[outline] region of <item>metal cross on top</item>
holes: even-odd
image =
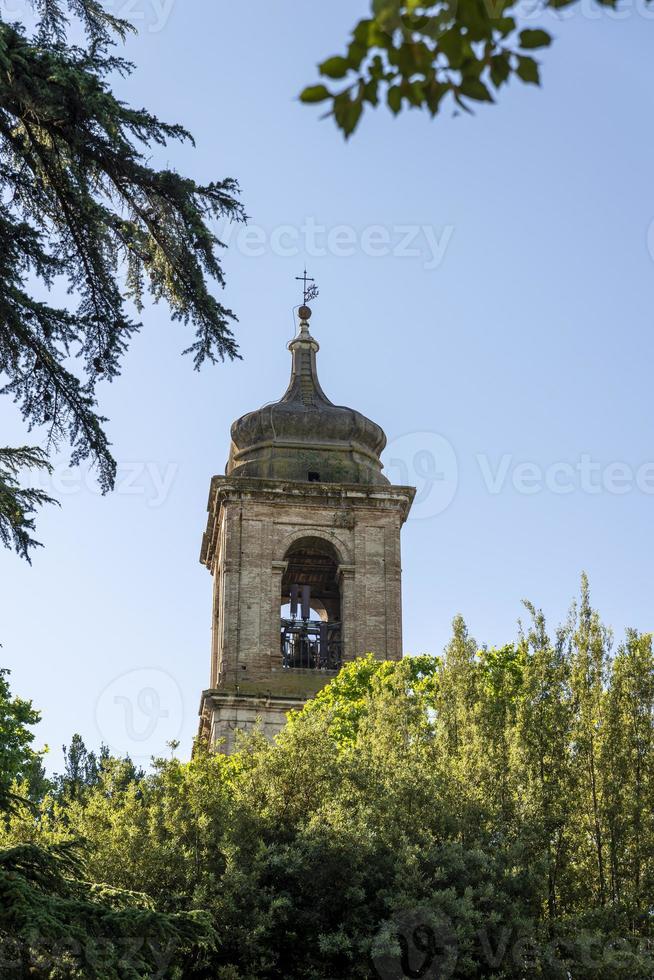
[[[318,288],[315,284],[315,279],[308,277],[306,267],[303,276],[299,277],[295,277],[297,281],[303,281],[303,289],[304,305],[314,299],[318,296]]]

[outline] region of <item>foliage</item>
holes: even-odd
[[[96,465],[102,490],[113,487],[115,464],[97,405],[97,385],[115,378],[139,324],[129,315],[129,302],[140,312],[145,292],[169,304],[174,319],[193,324],[196,337],[188,348],[197,369],[206,361],[238,356],[230,324],[235,317],[208,291],[207,278],[225,284],[218,254],[221,244],[206,223],[217,216],[243,219],[236,182],[230,179],[201,185],[169,169],[158,170],[149,163],[152,150],[171,141],[192,139],[181,126],[166,124],[144,109],[134,109],[113,96],[107,81],[111,74],[129,75],[133,66],[111,53],[112,40],[124,37],[128,25],[107,13],[99,0],[33,0],[41,19],[36,35],[30,38],[20,24],[0,20],[0,372],[9,379],[3,390],[16,400],[28,428],[45,426],[48,450],[68,441],[73,446],[72,464],[88,458]],[[49,498],[35,490],[21,490],[15,481],[18,467],[45,467],[43,449],[21,449],[0,454],[0,537],[25,556],[34,544],[32,511]],[[67,10],[84,24],[88,42],[84,48],[66,42]],[[77,298],[76,308],[52,306],[50,290],[66,290]]]
[[[185,958],[184,975],[190,978],[357,978],[419,976],[617,980],[650,977],[654,971],[651,909],[654,896],[654,655],[651,636],[630,630],[617,652],[591,601],[586,580],[564,625],[550,638],[542,613],[531,605],[514,641],[499,648],[479,648],[458,616],[443,656],[407,658],[399,663],[378,662],[370,655],[350,664],[269,743],[257,731],[244,738],[237,753],[227,757],[198,748],[190,763],[160,759],[149,774],[138,773],[128,761],[89,753],[77,738],[68,752],[67,774],[47,788],[36,815],[26,810],[10,817],[0,842],[9,849],[25,842],[46,849],[85,837],[86,875],[103,886],[148,896],[162,914],[178,916],[199,908],[210,914],[216,943]]]
[[[76,845],[68,842],[47,848],[26,844],[0,849],[0,953],[4,977],[8,979],[28,976],[40,978],[63,977],[84,980],[122,980],[159,976],[182,977],[181,963],[212,944],[213,933],[208,917],[203,913],[168,915],[156,912],[151,901],[145,897],[90,885],[82,879],[83,868]]]
[[[32,536],[35,526],[34,514],[37,507],[47,503],[57,503],[48,494],[41,490],[20,487],[19,476],[21,470],[39,470],[51,473],[51,467],[43,450],[38,448],[22,447],[14,449],[0,447],[0,541],[6,547],[13,547],[20,556],[30,561],[30,550],[39,544]]]
[[[371,16],[358,22],[344,54],[329,57],[318,66],[322,81],[304,89],[299,98],[307,104],[325,103],[338,128],[348,137],[354,132],[366,108],[378,106],[383,101],[396,116],[404,108],[424,108],[434,117],[449,98],[455,107],[467,111],[477,102],[493,103],[498,91],[514,77],[528,84],[540,84],[540,68],[534,52],[549,46],[552,40],[550,33],[540,27],[524,26],[517,0],[371,0]],[[546,0],[542,7],[555,10],[572,5],[577,0]],[[597,0],[598,6],[617,8],[619,0]]]
[[[39,757],[30,748],[34,736],[27,728],[40,720],[30,703],[11,696],[5,670],[0,672],[0,884],[0,975],[8,980],[25,978],[85,980],[134,980],[155,977],[182,977],[182,964],[201,960],[214,945],[215,934],[208,914],[190,910],[172,913],[158,911],[150,896],[88,881],[85,845],[66,820],[65,804],[82,799],[84,791],[99,782],[99,769],[114,773],[114,791],[125,793],[130,782],[138,781],[139,774],[127,760],[112,760],[102,751],[99,765],[77,736],[67,755],[67,774],[54,782],[45,779]]]
[[[302,714],[294,713],[288,721],[291,729],[308,715],[317,714],[327,723],[330,736],[340,745],[352,744],[356,739],[361,720],[367,713],[370,694],[373,685],[381,691],[397,680],[397,668],[394,662],[376,660],[372,653],[355,661],[355,665],[345,667],[331,683],[321,690],[313,700],[307,704]],[[406,678],[412,692],[427,696],[437,682],[439,659],[426,655],[411,657],[406,663]]]
[[[27,777],[32,770],[36,755],[31,747],[34,737],[29,726],[35,725],[40,719],[40,715],[32,706],[31,702],[12,696],[8,680],[9,670],[0,669],[0,816],[11,809],[16,805],[18,798],[13,788],[16,780]]]

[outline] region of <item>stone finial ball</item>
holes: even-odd
[[[312,315],[312,311],[310,307],[306,305],[302,305],[299,309],[299,315],[302,321],[306,321],[310,319]]]

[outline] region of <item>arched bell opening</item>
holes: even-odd
[[[313,621],[327,622],[328,619],[324,609],[318,608],[320,604],[311,600],[310,613],[309,618]],[[290,619],[293,615],[293,607],[290,601],[282,605],[281,612],[282,618]],[[297,618],[298,613],[298,609],[296,605],[295,610],[295,618]]]
[[[287,564],[282,580],[280,631],[282,662],[285,669],[307,669],[333,671],[339,670],[342,662],[342,635],[341,596],[338,571],[339,560],[335,550],[328,542],[316,537],[307,537],[293,543],[284,557]]]

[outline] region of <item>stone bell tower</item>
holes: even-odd
[[[379,660],[402,658],[400,530],[408,515],[416,490],[391,485],[382,473],[380,455],[387,441],[380,427],[355,410],[334,405],[325,395],[317,377],[316,358],[319,346],[308,330],[311,311],[304,300],[298,336],[289,344],[293,367],[289,386],[282,399],[236,420],[231,429],[232,442],[225,476],[212,477],[206,526],[200,558],[214,577],[210,688],[202,694],[200,737],[230,753],[236,731],[260,723],[269,737],[280,731],[290,710],[299,708],[337,674],[341,665],[371,651]]]

